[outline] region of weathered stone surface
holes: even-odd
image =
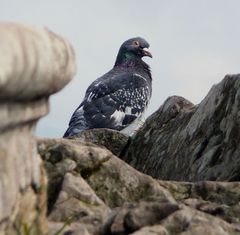
[[[74,138],[75,139],[38,139],[38,148],[47,170],[50,184],[49,197],[49,220],[58,222],[58,227],[69,221],[64,231],[78,235],[76,226],[80,226],[82,233],[98,235],[157,234],[190,234],[194,235],[211,234],[240,234],[240,228],[240,182],[216,182],[206,181],[193,183],[189,182],[165,181],[154,179],[137,171],[115,156],[108,150],[101,146]],[[54,186],[58,190],[53,190]]]
[[[181,205],[182,209],[177,211],[166,218],[160,224],[166,228],[170,234],[192,235],[213,234],[219,234],[223,235],[232,234],[240,234],[240,229],[239,225],[235,224],[231,224],[219,218],[199,211],[185,206]]]
[[[59,36],[47,29],[34,27],[13,23],[0,23],[0,34],[2,35],[0,39],[0,48],[1,52],[0,57],[0,100],[30,100],[42,97],[47,97],[53,93],[58,91],[67,84],[74,75],[76,71],[75,57],[73,50],[68,42]]]
[[[124,206],[114,214],[113,214],[103,227],[102,234],[128,234],[140,229],[143,227],[160,223],[161,220],[168,216],[175,211],[179,209],[177,204],[168,203],[148,202],[139,202],[141,203],[129,204],[124,205]]]
[[[133,233],[132,233],[128,235],[167,235],[169,234],[165,228],[161,225],[155,225],[153,226],[148,226],[144,227],[141,229]]]
[[[154,180],[148,176],[138,172],[115,156],[108,150],[102,147],[99,147],[91,143],[87,145],[81,143],[75,139],[39,139],[38,144],[39,153],[40,153],[45,163],[49,178],[49,207],[51,210],[52,204],[52,200],[54,202],[59,192],[59,184],[61,186],[64,175],[68,172],[74,172],[82,176],[84,179],[101,199],[110,207],[114,207],[123,205],[123,203],[144,200],[166,202],[176,202],[169,193]]]
[[[134,231],[138,231],[132,234],[144,234],[144,232],[151,234],[190,234],[194,235],[211,234],[238,234],[240,231],[240,225],[239,220],[237,221],[230,220],[222,213],[228,206],[223,204],[222,206],[209,202],[205,202],[192,198],[191,198],[184,201],[185,205],[180,203],[178,204],[166,204],[147,202],[146,201],[144,206],[143,203],[133,204],[126,205],[116,211],[106,222],[102,228],[100,234],[116,235],[125,234],[129,234]]]
[[[114,155],[119,156],[124,153],[127,147],[130,140],[128,136],[118,131],[109,129],[104,129],[100,128],[102,129],[93,129],[84,131],[74,136],[68,137],[82,143],[91,143],[95,144],[99,146],[103,146],[110,150]]]
[[[131,231],[135,231],[143,227],[148,225],[152,225],[156,224],[163,219],[167,217],[174,212],[180,208],[177,204],[164,203],[148,202],[149,203],[144,202],[146,203],[141,203],[136,207],[130,210],[126,215],[124,222],[126,228]]]
[[[240,182],[223,182],[205,181],[193,183],[189,182],[166,181],[164,181],[158,180],[158,183],[163,187],[171,192],[171,193],[177,201],[182,201],[190,197],[195,198],[197,198],[205,200],[209,200],[213,202],[220,203],[224,203],[229,205],[233,205],[238,203],[240,200],[240,193],[239,189],[240,185]]]
[[[158,181],[162,187],[166,188],[174,197],[178,202],[182,202],[189,206],[221,218],[228,222],[235,223],[240,223],[240,208],[239,204],[240,198],[240,192],[239,190],[240,186],[240,182],[211,182],[209,181],[193,183],[187,182],[161,181]]]
[[[166,217],[170,214],[180,208],[175,204],[168,203],[162,204],[164,203],[148,202],[141,202],[139,203],[126,203],[120,208],[115,209],[108,219],[103,225],[100,229],[100,234],[113,234],[117,235],[124,234],[129,234],[146,226],[159,223],[162,219]]]
[[[92,174],[88,174],[84,177],[87,182],[91,186],[98,196],[104,200],[106,204],[112,208],[123,205],[123,203],[128,202],[137,202],[143,200],[148,201],[169,202],[174,203],[175,201],[169,192],[159,185],[154,179],[135,170],[113,155],[108,161],[104,162],[98,171],[93,172]]]
[[[52,221],[68,221],[66,220],[85,222],[90,221],[96,225],[101,222],[109,215],[110,209],[104,204],[102,200],[98,198],[94,192],[87,183],[83,180],[81,176],[72,174],[67,172],[64,177],[63,184],[62,182],[61,190],[55,203],[50,213],[49,218]]]
[[[51,235],[59,234],[64,235],[92,235],[88,231],[87,227],[83,224],[79,223],[72,223],[66,224],[68,223],[53,222],[49,222],[48,227],[48,234]]]
[[[0,93],[0,200],[0,235],[27,234],[42,234],[46,232],[46,220],[45,216],[46,208],[46,191],[47,183],[45,171],[43,169],[41,160],[37,152],[36,143],[34,133],[37,120],[48,113],[48,99],[49,95],[61,89],[72,77],[75,71],[74,54],[68,42],[50,31],[13,23],[0,23]]]
[[[125,160],[137,169],[143,172],[160,179],[193,181],[204,180],[235,181],[240,180],[240,163],[239,159],[240,151],[240,127],[239,115],[240,103],[240,75],[228,75],[218,84],[213,87],[208,94],[200,104],[195,106],[188,101],[181,97],[171,97],[162,105],[158,111],[148,118],[142,129],[136,135],[131,144]]]

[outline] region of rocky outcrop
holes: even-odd
[[[122,143],[122,133],[105,130],[98,131],[92,130],[95,134],[94,143],[86,142],[77,138],[71,139],[38,139],[38,150],[43,160],[49,177],[48,198],[49,235],[61,231],[64,235],[71,234],[78,235],[82,234],[91,235],[123,235],[132,234],[136,235],[161,234],[201,235],[206,234],[240,234],[240,209],[239,205],[240,195],[240,182],[210,182],[206,181],[193,183],[189,182],[163,181],[154,179],[149,176],[139,172],[117,157],[103,145],[101,140],[98,146],[96,140],[105,132],[105,137],[115,135],[115,145],[119,135],[119,144]]]
[[[39,29],[32,27],[11,23],[0,23],[0,104],[0,211],[0,235],[27,234],[44,234],[47,230],[45,217],[46,205],[46,176],[39,156],[37,152],[36,143],[34,135],[35,126],[38,119],[47,114],[48,110],[48,99],[49,95],[61,89],[73,76],[75,72],[75,68],[74,55],[71,47],[68,42],[46,29]]]
[[[198,105],[194,105],[190,102],[181,97],[174,96],[167,99],[163,105],[153,115],[149,117],[141,130],[136,135],[133,139],[124,160],[140,171],[159,179],[191,181],[207,180],[230,181],[238,181],[240,178],[240,163],[239,159],[240,153],[240,120],[239,116],[240,104],[240,75],[227,75],[219,84],[214,85],[202,102]]]

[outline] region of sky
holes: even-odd
[[[20,0],[0,0],[0,20],[19,22],[41,27],[45,26],[70,41],[75,51],[78,69],[77,74],[69,84],[59,92],[50,97],[50,111],[48,115],[39,121],[35,135],[49,137],[61,137],[67,128],[71,116],[73,112],[81,102],[87,88],[94,80],[110,70],[114,64],[119,47],[126,40],[132,37],[140,36],[146,39],[150,44],[150,48],[153,58],[143,59],[152,67],[153,87],[153,92],[147,113],[147,117],[157,110],[169,96],[176,95],[182,96],[195,104],[199,103],[204,98],[211,87],[222,80],[226,74],[240,73],[240,16],[239,12],[240,6],[240,0],[149,0],[123,0],[119,1],[115,0],[88,1],[80,0]]]

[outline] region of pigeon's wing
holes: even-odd
[[[108,128],[121,130],[122,129],[134,121],[138,117],[142,114],[148,103],[149,99],[151,95],[151,87],[146,78],[138,74],[134,73],[126,73],[124,74],[116,75],[108,79],[96,80],[88,89],[84,100],[80,107],[74,112],[77,114],[72,117],[73,119],[70,123],[78,119],[76,115],[77,115],[80,110],[86,121],[88,128]]]

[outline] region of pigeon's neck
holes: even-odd
[[[134,65],[136,61],[137,60],[141,60],[141,59],[137,57],[137,56],[131,53],[126,52],[122,52],[121,49],[118,54],[116,59],[115,66],[128,66],[126,67],[134,66]]]
[[[135,68],[135,69],[144,71],[149,77],[151,80],[151,71],[149,66],[139,57],[132,54],[126,53],[119,53],[116,60],[114,67],[119,67],[124,69],[131,68]]]

